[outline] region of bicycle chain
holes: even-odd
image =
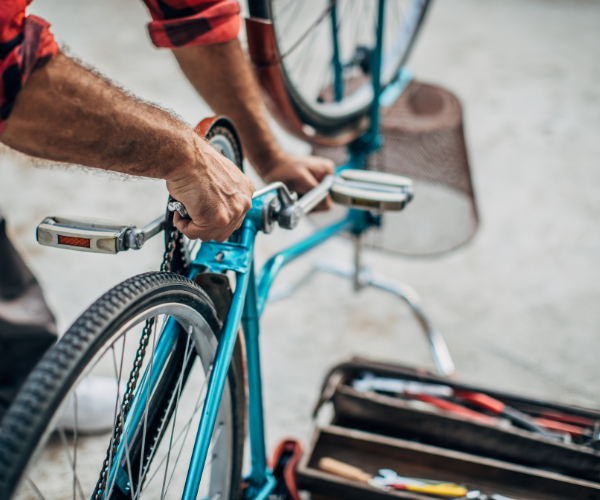
[[[171,272],[171,264],[177,244],[178,235],[179,231],[175,228],[173,228],[169,236],[160,270],[164,272]]]
[[[93,500],[102,500],[107,484],[110,468],[111,457],[115,457],[122,436],[123,424],[126,420],[132,404],[135,390],[151,334],[155,319],[151,316],[146,322],[143,330],[132,371],[130,373],[126,389],[113,432],[111,444],[108,449],[96,487],[94,491]],[[160,270],[163,272],[170,272],[174,253],[176,249],[178,236],[179,231],[174,227],[169,236]]]

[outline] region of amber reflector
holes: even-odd
[[[58,243],[64,245],[74,246],[79,247],[90,248],[90,239],[73,237],[58,235]]]

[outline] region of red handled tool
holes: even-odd
[[[550,433],[540,425],[534,421],[532,417],[520,411],[508,406],[502,402],[485,394],[458,390],[454,390],[454,395],[494,414],[504,417],[508,419],[518,426],[531,431],[556,438],[556,435]]]
[[[538,417],[533,417],[533,422],[547,429],[560,432],[564,432],[570,434],[574,437],[583,438],[588,438],[592,436],[592,431],[589,429],[575,425],[569,424],[546,418]]]
[[[428,403],[437,407],[438,408],[472,419],[481,423],[492,424],[492,425],[497,423],[497,419],[493,417],[475,411],[447,400],[426,394],[417,394],[412,396],[416,399]]]

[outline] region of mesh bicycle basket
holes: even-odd
[[[384,212],[382,227],[369,229],[364,235],[363,240],[366,246],[407,256],[435,256],[454,249],[470,240],[479,225],[465,142],[460,101],[450,92],[440,87],[413,80],[397,101],[391,107],[382,109],[382,133],[384,142],[379,151],[368,158],[367,169],[407,176],[414,181],[414,198],[402,212]],[[339,165],[348,160],[346,147],[333,147],[315,146],[312,154],[329,158]],[[341,207],[337,207],[331,212],[314,214],[311,218],[319,226],[334,220],[338,215]]]

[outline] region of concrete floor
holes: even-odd
[[[365,259],[372,268],[409,283],[418,290],[436,324],[447,340],[462,380],[571,403],[599,407],[600,369],[597,359],[600,348],[600,199],[598,195],[600,144],[600,1],[506,0],[502,1],[448,0],[435,2],[410,63],[418,78],[445,86],[462,98],[469,151],[482,223],[478,234],[468,246],[442,259],[408,260],[370,252]],[[264,315],[262,341],[268,441],[269,449],[286,434],[306,438],[311,428],[310,411],[327,367],[354,354],[432,367],[425,343],[407,308],[391,297],[370,289],[355,296],[348,284],[330,276],[317,276],[293,298],[270,305]],[[162,181],[128,181],[71,170],[37,168],[21,156],[2,149],[0,160],[0,205],[10,221],[12,233],[39,278],[63,332],[85,307],[114,284],[135,274],[158,268],[161,255],[160,240],[152,241],[142,252],[103,256],[38,247],[33,229],[46,214],[75,214],[133,221],[140,226],[163,211],[167,193]],[[69,46],[70,51],[143,98],[163,104],[194,124],[209,113],[183,77],[169,52],[152,48],[145,27],[149,17],[140,1],[128,0],[62,2],[57,0],[36,0],[30,11],[49,19],[57,38]],[[352,258],[346,241],[333,241],[282,274],[280,283],[298,278],[316,257]],[[307,225],[292,234],[278,231],[258,242],[259,260],[311,231]],[[278,132],[284,145],[296,151],[306,151],[306,147]]]

